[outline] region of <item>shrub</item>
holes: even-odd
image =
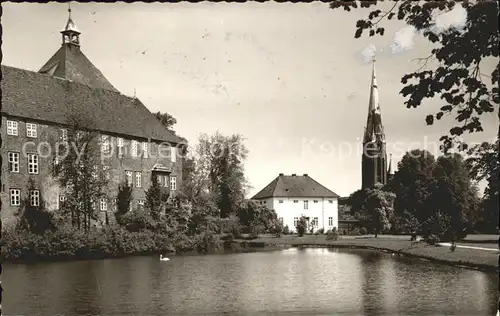
[[[319,228],[321,229],[318,229],[316,233],[321,234],[321,235],[325,233],[325,232],[324,228]]]
[[[360,235],[360,231],[359,228],[355,228],[351,230],[348,233],[348,235],[353,236],[358,236]]]
[[[365,227],[361,227],[359,230],[359,233],[362,235],[366,235],[367,233],[367,229]]]
[[[271,233],[275,235],[275,236],[279,238],[283,232],[284,228],[283,229],[283,225],[280,220],[276,220],[270,230]]]
[[[304,234],[306,230],[307,222],[305,218],[305,217],[302,216],[299,220],[296,227],[297,233],[299,237],[302,237]]]
[[[285,225],[283,229],[283,234],[286,235],[290,234],[290,231],[288,225]]]
[[[336,227],[335,226],[332,230],[328,230],[326,234],[326,240],[338,240],[339,238],[339,234]]]
[[[432,234],[431,234],[427,236],[425,240],[428,244],[433,245],[434,245],[440,242],[440,240],[439,236]]]

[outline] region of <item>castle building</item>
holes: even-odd
[[[38,206],[42,197],[48,209],[57,209],[65,198],[63,189],[51,175],[54,153],[48,145],[55,139],[64,140],[71,125],[67,118],[76,115],[90,119],[93,126],[82,126],[99,134],[102,152],[109,153],[103,161],[109,182],[108,197],[94,203],[102,218],[115,211],[119,183],[127,182],[133,189],[133,209],[145,204],[145,193],[154,177],[175,196],[182,184],[182,160],[179,155],[185,143],[184,139],[167,130],[145,106],[139,99],[121,94],[103,75],[81,51],[80,32],[73,21],[70,10],[66,26],[62,31],[62,45],[52,57],[36,72],[2,65],[2,98],[1,153],[3,162],[1,177],[2,222],[7,225],[15,220],[22,201],[29,197],[30,204]],[[27,188],[29,178],[34,181],[36,189]]]
[[[392,169],[389,162],[389,169],[388,166],[386,148],[386,140],[379,101],[378,87],[377,85],[375,67],[375,59],[373,65],[367,122],[364,133],[363,140],[362,169],[362,189],[369,188],[373,188],[377,182],[385,186],[392,176]]]

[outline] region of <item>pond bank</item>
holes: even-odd
[[[261,237],[251,240],[237,239],[232,242],[239,243],[246,247],[265,248],[270,247],[274,248],[279,247],[283,248],[288,247],[317,247],[348,248],[367,249],[388,252],[401,256],[415,257],[439,263],[479,270],[492,273],[498,271],[499,252],[465,248],[456,248],[453,253],[448,247],[444,247],[429,245],[422,242],[415,244],[412,247],[409,240],[379,237],[341,239],[336,241],[330,240],[326,240],[325,236],[307,235],[303,237],[294,236],[270,237]]]

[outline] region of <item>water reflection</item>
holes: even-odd
[[[257,315],[266,313],[282,315],[392,315],[396,314],[415,315],[456,314],[491,315],[495,312],[498,284],[498,277],[480,272],[438,265],[413,259],[400,258],[378,252],[323,249],[292,249],[283,251],[224,255],[182,256],[173,257],[170,262],[160,262],[157,257],[139,257],[123,259],[28,265],[4,264],[4,315],[173,315]]]

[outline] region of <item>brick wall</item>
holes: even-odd
[[[14,214],[19,207],[10,205],[10,189],[15,188],[21,190],[22,199],[28,194],[27,187],[29,177],[33,178],[49,209],[57,209],[59,197],[63,192],[58,186],[56,179],[51,177],[51,170],[54,156],[50,155],[49,146],[44,144],[52,144],[59,139],[61,128],[46,122],[39,122],[15,118],[7,118],[2,116],[2,138],[3,144],[1,152],[3,162],[2,169],[2,186],[0,195],[2,200],[2,222],[6,225],[12,224],[15,219]],[[103,163],[109,167],[108,171],[110,175],[108,197],[108,213],[113,211],[112,199],[116,198],[119,183],[125,180],[125,171],[133,171],[133,208],[137,206],[139,199],[145,199],[145,191],[151,184],[151,169],[158,163],[171,170],[171,176],[176,176],[177,190],[182,186],[182,160],[179,156],[174,163],[170,157],[170,148],[166,145],[148,141],[149,153],[146,159],[142,154],[142,143],[149,140],[123,135],[107,135],[110,141],[111,153],[103,156]],[[28,159],[24,153],[39,153],[39,171],[37,175],[28,175]],[[20,153],[19,173],[9,172],[8,152],[12,151]],[[7,135],[7,120],[18,121],[18,136]],[[26,123],[37,123],[37,138],[26,137]],[[131,157],[130,152],[132,140],[136,140],[139,149],[137,157]],[[118,137],[123,138],[123,155],[118,155],[117,144]],[[141,187],[136,187],[136,172],[142,172]],[[163,157],[158,156],[159,151],[163,153]],[[52,154],[54,153],[54,148],[50,147]],[[108,218],[114,217],[110,213]],[[172,191],[173,196],[177,191]],[[23,145],[25,149],[23,153]]]

